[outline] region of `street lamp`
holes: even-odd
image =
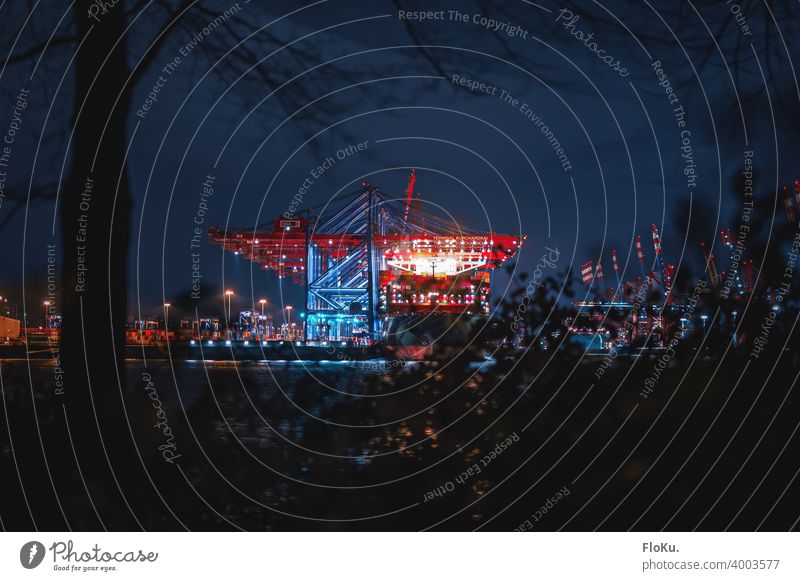
[[[292,306],[288,305],[285,307],[287,311],[287,335],[290,340],[292,338],[291,331],[291,312],[293,308]]]
[[[706,323],[708,316],[708,315],[703,314],[705,315],[701,315],[701,318],[703,326],[703,333],[705,336],[706,330]]]
[[[259,328],[259,337],[261,334],[261,322],[265,322],[265,317],[264,319],[265,311],[265,306],[267,302],[267,300],[263,298],[258,301],[260,302],[261,308],[261,321],[259,321],[258,330]]]
[[[225,295],[228,300],[228,308],[227,312],[226,321],[229,333],[230,333],[231,321],[232,301],[232,297],[235,291],[230,290],[226,290]]]
[[[167,341],[169,338],[169,326],[168,328],[169,320],[169,309],[172,305],[168,302],[164,302],[165,314],[165,329],[167,336]]]
[[[47,329],[48,327],[48,321],[49,307],[52,303],[48,300],[47,300],[43,302],[44,308],[44,328]]]

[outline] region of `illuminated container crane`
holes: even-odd
[[[471,314],[485,316],[491,311],[489,299],[491,272],[514,256],[525,240],[524,236],[468,231],[434,214],[411,208],[415,176],[412,172],[404,204],[385,199],[377,187],[363,182],[361,189],[321,208],[307,208],[290,217],[277,218],[269,224],[249,229],[226,231],[216,228],[209,228],[209,241],[262,266],[306,287],[306,338],[313,340],[376,340],[391,317],[436,314]]]

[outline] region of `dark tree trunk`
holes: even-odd
[[[136,507],[126,496],[137,484],[132,462],[132,443],[125,414],[124,329],[127,307],[127,264],[129,229],[130,193],[124,158],[126,147],[126,121],[131,92],[125,85],[127,73],[124,5],[120,4],[97,16],[99,22],[89,16],[90,0],[78,0],[73,8],[82,45],[75,58],[75,111],[69,175],[61,195],[63,322],[61,353],[65,384],[63,400],[78,462],[72,461],[70,474],[55,474],[57,493],[68,502],[63,507],[71,528],[137,529]]]

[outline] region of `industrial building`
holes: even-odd
[[[0,342],[11,342],[17,340],[20,335],[20,321],[15,319],[2,316],[0,316]]]

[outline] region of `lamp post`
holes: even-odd
[[[169,339],[169,308],[171,307],[171,303],[167,302],[164,303],[165,315],[165,328],[167,342]]]
[[[232,301],[232,297],[235,291],[229,290],[225,290],[225,298],[226,296],[228,301],[226,319],[226,324],[228,332],[228,335],[230,335],[231,321]]]
[[[261,306],[261,320],[258,322],[264,322],[264,324],[266,324],[265,315],[265,306],[267,302],[267,300],[263,298],[259,300],[259,302]],[[260,333],[260,323],[259,325],[259,335]]]
[[[293,308],[292,306],[288,305],[286,306],[287,314],[287,334],[289,339],[292,339],[291,332],[291,312]]]
[[[44,308],[44,329],[48,329],[48,323],[49,307],[52,303],[48,300],[47,300],[43,302]]]

